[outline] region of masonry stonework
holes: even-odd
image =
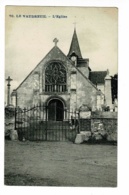
[[[109,79],[104,79],[107,73],[106,71],[92,72],[89,66],[89,60],[87,57],[86,59],[82,58],[81,49],[80,51],[79,43],[77,37],[76,30],[75,28],[69,52],[67,56],[58,48],[57,43],[50,51],[38,64],[17,88],[13,94],[15,97],[14,99],[12,95],[13,102],[16,100],[15,105],[21,107],[21,108],[28,107],[39,104],[43,104],[49,106],[50,101],[52,105],[52,100],[54,100],[53,105],[56,106],[57,104],[62,106],[63,110],[64,109],[75,111],[79,109],[82,105],[86,105],[93,111],[100,109],[101,111],[101,106],[105,103],[104,100],[109,104],[111,97],[107,97],[110,90],[110,84]],[[46,70],[50,67],[50,63],[52,68],[50,71],[49,80],[47,80],[47,76]],[[103,90],[105,86],[105,93],[97,88],[97,82]],[[60,67],[64,68],[60,70]]]

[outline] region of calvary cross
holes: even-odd
[[[8,81],[7,87],[8,86],[10,86],[10,82],[14,79],[9,78],[11,77],[9,75],[7,79],[5,80]]]
[[[60,41],[56,38],[52,41],[56,44],[54,45],[57,46],[57,43]]]
[[[7,104],[9,107],[10,103],[10,85],[11,87],[10,82],[14,79],[9,78],[11,77],[9,75],[8,78],[5,80],[8,81],[7,86],[8,87],[7,90]]]

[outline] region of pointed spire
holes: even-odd
[[[78,40],[76,32],[76,28],[74,26],[74,31],[71,43],[70,49],[68,55],[69,58],[71,54],[74,53],[79,57],[77,58],[82,58],[81,52]]]

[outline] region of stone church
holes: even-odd
[[[108,71],[92,71],[89,65],[89,58],[83,58],[82,55],[76,31],[74,28],[74,31],[69,51],[67,55],[64,54],[58,46],[58,41],[56,38],[53,40],[54,46],[49,52],[30,73],[16,89],[11,93],[12,102],[14,106],[18,106],[22,108],[26,107],[26,108],[34,106],[32,105],[43,104],[49,107],[48,117],[49,119],[58,120],[66,120],[64,113],[63,115],[63,110],[70,110],[74,111],[77,110],[83,106],[87,106],[90,110],[95,111],[96,109],[101,110],[103,105],[111,107],[112,103],[111,92],[111,78]],[[62,107],[62,111],[58,109]]]

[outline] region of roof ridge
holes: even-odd
[[[34,68],[25,78],[18,86],[15,90],[17,90],[24,82],[32,73],[38,66],[42,61],[43,60],[47,57],[47,54],[48,56],[50,52],[56,47],[58,46],[56,46],[52,47],[52,49],[45,55],[46,56],[42,58],[39,62]]]
[[[108,72],[106,71],[90,71],[93,72]]]
[[[52,47],[52,49],[44,56],[46,57],[43,57],[40,61],[34,68],[25,78],[24,80],[23,78],[23,80],[18,86],[15,90],[17,90],[24,82],[32,73],[38,66],[47,56],[48,55],[49,55],[51,51],[55,48],[59,50],[67,59],[71,64],[71,61],[61,50],[58,46],[56,46]]]

